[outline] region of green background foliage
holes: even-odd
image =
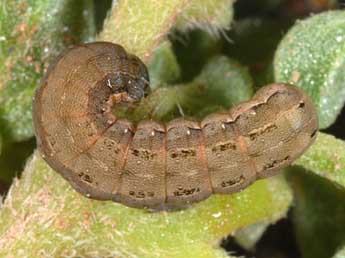
[[[314,145],[291,167],[276,177],[258,181],[243,191],[232,195],[215,195],[184,210],[171,212],[154,212],[126,207],[120,204],[87,199],[75,192],[71,186],[49,167],[35,150],[31,114],[32,96],[52,59],[67,46],[95,40],[105,40],[123,45],[128,51],[142,58],[149,68],[152,93],[133,110],[117,111],[137,121],[150,117],[164,121],[183,115],[194,116],[200,119],[209,113],[227,108],[250,98],[260,86],[276,81],[291,82],[304,89],[312,98],[318,109],[321,129],[333,124],[344,104],[345,92],[344,82],[345,11],[327,11],[296,22],[292,19],[276,20],[264,16],[233,21],[234,11],[232,0],[149,0],[145,1],[121,0],[111,8],[111,1],[70,1],[66,0],[48,1],[0,0],[0,182],[11,182],[13,177],[20,174],[26,158],[31,155],[20,178],[15,179],[0,209],[0,257],[64,257],[68,256],[87,257],[233,257],[219,246],[222,239],[231,234],[243,248],[252,249],[268,226],[287,216],[288,210],[292,207],[292,219],[296,232],[296,237],[302,256],[308,258],[344,257],[345,223],[345,142],[321,131]],[[268,12],[284,1],[263,1],[259,12]]]
[[[288,81],[298,85],[309,93],[318,109],[320,120],[320,128],[325,128],[334,122],[344,104],[345,98],[345,87],[343,87],[343,82],[345,78],[344,59],[343,54],[345,47],[345,15],[343,11],[334,11],[330,12],[326,12],[296,23],[294,27],[287,33],[281,42],[275,55],[274,65],[275,73],[275,79],[278,81]]]

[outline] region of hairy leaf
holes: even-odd
[[[0,256],[11,255],[18,258],[23,252],[29,257],[37,257],[37,254],[48,254],[55,257],[68,256],[76,253],[80,257],[103,257],[107,256],[152,258],[175,257],[229,257],[217,246],[222,238],[242,227],[258,221],[264,221],[271,223],[285,215],[291,200],[291,192],[283,179],[279,177],[258,181],[250,187],[239,193],[231,195],[216,195],[188,209],[174,212],[150,212],[140,209],[129,208],[120,204],[102,201],[90,200],[77,193],[60,175],[55,172],[35,153],[25,170],[20,180],[15,183],[4,203],[0,216]]]
[[[329,11],[311,17],[303,21],[298,21],[286,35],[285,35],[278,48],[275,55],[274,66],[275,80],[281,82],[290,82],[297,85],[307,91],[312,98],[318,110],[320,118],[320,128],[326,128],[334,122],[344,104],[345,98],[345,88],[343,85],[345,78],[345,12],[343,11]]]

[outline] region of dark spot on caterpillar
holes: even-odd
[[[184,149],[186,150],[181,150],[181,157],[185,158],[191,156],[196,156],[196,150],[192,149]]]
[[[182,187],[179,187],[177,191],[174,191],[174,196],[186,196],[194,194],[200,192],[200,188],[192,188],[186,189]]]
[[[316,136],[317,130],[314,130],[311,135],[311,136],[309,137],[314,138],[315,134]]]
[[[192,149],[184,149],[171,153],[170,157],[174,159],[179,157],[180,158],[195,157],[196,155],[196,150]]]
[[[171,155],[171,159],[172,157],[174,159],[178,157],[178,154],[176,153],[171,153],[170,157]]]
[[[242,174],[240,177],[239,175],[239,177],[235,179],[231,179],[226,181],[223,181],[221,184],[222,187],[227,187],[242,183],[245,179]]]
[[[81,181],[82,179],[85,183],[86,182],[90,184],[92,184],[93,181],[91,177],[87,174],[84,174],[83,172],[77,175],[81,178]]]
[[[149,197],[150,198],[154,197],[154,192],[148,191],[149,192],[141,191],[129,191],[129,195],[135,198],[141,199]]]
[[[286,156],[286,157],[280,160],[274,160],[273,162],[266,164],[263,166],[263,170],[266,170],[271,169],[280,165],[281,163],[286,162],[290,160],[290,156]]]
[[[298,108],[304,108],[305,104],[303,101],[299,103]]]
[[[133,155],[139,157],[144,160],[152,160],[154,158],[155,154],[154,154],[148,150],[143,150],[133,149],[132,152]]]
[[[228,143],[222,143],[217,145],[212,148],[212,150],[213,152],[224,151],[231,149],[232,150],[236,150],[236,144],[231,142],[226,142]]]
[[[262,135],[266,133],[272,132],[273,130],[277,129],[277,126],[274,124],[269,124],[262,128],[256,129],[255,129],[251,132],[248,134],[251,141],[255,141],[258,137],[258,136]]]

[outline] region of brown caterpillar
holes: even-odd
[[[282,168],[290,164],[306,150],[314,141],[318,127],[317,113],[309,97],[297,87],[284,84],[274,84],[263,87],[256,94],[252,100],[240,104],[226,112],[210,114],[200,122],[184,118],[179,118],[164,124],[149,120],[142,121],[136,126],[129,120],[116,118],[111,111],[113,106],[138,100],[148,92],[149,79],[146,67],[137,57],[127,54],[121,46],[105,42],[96,42],[69,49],[59,56],[49,68],[40,88],[36,92],[33,104],[33,117],[38,146],[44,158],[50,166],[68,180],[77,191],[90,198],[104,200],[112,200],[132,207],[143,208],[173,207],[180,208],[187,204],[200,201],[208,197],[213,193],[236,193],[258,179],[274,175]]]

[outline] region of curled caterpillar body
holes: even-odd
[[[261,88],[251,100],[240,104],[226,112],[214,113],[204,118],[201,122],[185,118],[179,118],[165,124],[150,120],[145,120],[135,125],[129,120],[115,117],[111,111],[113,106],[138,100],[146,95],[149,89],[149,79],[146,67],[137,57],[128,54],[121,46],[104,42],[96,42],[75,47],[64,52],[50,67],[40,87],[36,92],[33,104],[33,118],[38,147],[47,163],[64,177],[77,191],[90,198],[104,200],[112,200],[132,207],[143,208],[175,207],[180,208],[187,204],[200,201],[208,197],[213,193],[231,193],[239,191],[258,179],[274,175],[281,169],[290,164],[314,142],[318,128],[318,119],[316,111],[309,97],[297,87],[285,84],[273,84]]]

